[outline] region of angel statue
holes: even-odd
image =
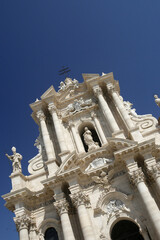
[[[18,153],[16,153],[16,148],[15,147],[11,147],[13,148],[11,149],[13,153],[13,155],[9,156],[10,155],[6,154],[7,158],[11,160],[12,162],[13,172],[22,172],[21,164],[22,156],[22,155]]]
[[[160,106],[160,97],[159,99],[158,95],[154,95],[155,101],[155,102],[158,106],[159,108]]]
[[[102,170],[101,171],[99,177],[97,176],[93,176],[92,179],[95,183],[102,185],[105,189],[109,191],[111,188],[111,186],[108,179],[107,173]]]

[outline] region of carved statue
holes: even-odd
[[[99,177],[97,176],[93,176],[92,179],[93,181],[99,184],[105,185],[109,185],[108,176],[107,178],[107,173],[102,170],[100,173]]]
[[[156,103],[159,108],[160,106],[160,97],[159,99],[158,95],[154,95],[155,100],[155,104]]]
[[[67,77],[65,80],[65,84],[68,86],[73,84],[72,79]]]
[[[13,172],[22,172],[21,164],[22,156],[21,154],[17,153],[16,152],[16,148],[15,147],[11,147],[13,148],[11,149],[13,153],[13,155],[9,156],[7,153],[6,155],[8,158],[9,159],[12,161]]]
[[[98,142],[94,142],[94,140],[93,140],[91,131],[87,128],[89,127],[85,127],[84,129],[85,131],[83,135],[85,144],[88,146],[88,151],[91,150],[95,149],[99,147]]]

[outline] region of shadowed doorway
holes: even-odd
[[[117,222],[114,226],[111,232],[111,239],[114,240],[144,240],[144,239],[140,233],[139,231],[139,227],[134,223],[130,221],[126,220],[122,220],[118,222]]]
[[[48,228],[45,233],[44,239],[47,240],[58,240],[58,235],[56,230],[54,229],[56,228],[50,227],[52,228]]]

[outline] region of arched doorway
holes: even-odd
[[[117,222],[114,226],[111,232],[111,239],[114,240],[144,240],[144,239],[140,233],[139,231],[139,227],[134,223],[131,221],[126,220],[122,220],[118,222]]]
[[[50,227],[52,228],[48,228],[45,233],[44,239],[47,240],[58,240],[58,235],[56,230],[54,229],[56,228]]]

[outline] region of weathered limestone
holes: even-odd
[[[109,107],[103,96],[102,91],[102,89],[98,86],[94,86],[93,89],[94,93],[98,99],[99,101],[100,106],[103,112],[108,124],[109,124],[110,127],[112,132],[113,132],[115,136],[115,133],[117,137],[125,138],[124,134],[121,132],[120,131],[120,130],[117,124]]]
[[[55,105],[52,103],[51,102],[48,106],[48,108],[52,116],[53,121],[55,128],[55,130],[59,144],[61,151],[61,152],[65,152],[68,151],[65,141],[64,136],[62,129],[62,127],[59,121],[59,119],[57,115]]]
[[[151,221],[153,229],[154,229],[156,234],[157,240],[160,239],[160,212],[156,203],[152,197],[144,181],[144,175],[141,169],[140,168],[130,173],[129,172],[130,179],[133,184],[136,185],[136,186],[138,190],[142,200],[145,208]]]
[[[47,128],[45,121],[45,116],[42,110],[41,110],[37,112],[37,117],[39,120],[41,128],[43,139],[47,155],[48,159],[48,160],[52,160],[55,159],[55,154],[53,148],[51,144],[51,142]]]
[[[54,203],[54,207],[55,206],[57,210],[59,215],[60,215],[62,227],[63,232],[64,240],[75,240],[74,234],[72,228],[68,214],[68,202],[64,199],[57,201]]]
[[[18,233],[19,231],[19,236],[20,240],[29,240],[29,235],[28,228],[29,230],[30,218],[26,215],[22,215],[24,216],[19,216],[14,218],[14,219],[16,226]]]
[[[84,240],[92,240],[96,239],[94,235],[94,234],[91,223],[86,207],[90,204],[89,197],[82,193],[83,192],[78,192],[72,196],[73,201],[76,206],[77,209],[80,222],[82,231],[83,232]]]
[[[12,162],[13,170],[10,176],[12,183],[12,190],[3,196],[6,202],[6,207],[15,213],[15,221],[20,240],[48,240],[47,235],[52,238],[60,240],[97,240],[101,239],[113,240],[111,236],[115,234],[114,229],[116,223],[123,234],[118,238],[123,238],[124,222],[130,226],[136,225],[137,232],[133,232],[136,228],[131,229],[126,238],[132,235],[137,239],[142,236],[144,240],[160,240],[160,214],[159,210],[160,202],[159,198],[160,190],[160,129],[157,120],[151,114],[138,115],[130,102],[124,101],[120,94],[118,81],[114,80],[113,73],[108,74],[83,74],[84,82],[79,84],[76,79],[68,78],[61,82],[58,92],[52,86],[41,96],[41,100],[37,100],[30,105],[33,111],[32,116],[40,128],[40,133],[36,140],[38,152],[29,162],[29,175],[24,176],[22,172],[21,163],[22,156],[13,148],[13,154],[7,156]],[[159,107],[159,100],[158,96],[154,99]],[[130,183],[128,178],[129,173]]]

